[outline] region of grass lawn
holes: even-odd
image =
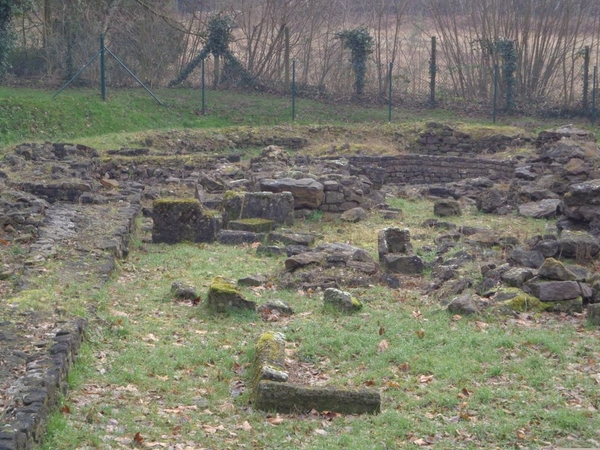
[[[599,447],[600,437],[600,395],[598,373],[600,366],[600,331],[587,327],[581,316],[525,313],[508,317],[490,312],[471,318],[450,315],[437,298],[424,295],[409,281],[396,291],[378,285],[351,291],[366,304],[361,312],[351,316],[324,310],[320,293],[277,289],[270,284],[265,288],[242,288],[246,297],[259,303],[277,299],[290,303],[296,315],[267,323],[254,314],[213,315],[201,305],[174,301],[169,292],[173,280],[193,284],[204,298],[209,282],[218,274],[234,279],[261,272],[275,278],[283,267],[284,257],[258,256],[252,246],[227,247],[218,244],[169,246],[138,243],[117,276],[90,301],[97,307],[81,357],[70,379],[71,387],[60,412],[53,415],[44,449],[69,448],[234,448],[375,449],[428,447],[437,449],[490,448]],[[331,413],[277,415],[253,410],[247,386],[255,342],[263,331],[281,331],[287,338],[286,353],[310,383],[340,386],[378,388],[382,394],[382,413],[372,416],[342,416]],[[297,223],[298,230],[318,232],[326,243],[341,239],[364,248],[376,256],[376,230],[391,224],[376,215],[363,224],[345,224],[333,219]],[[431,215],[432,202],[396,199],[394,203],[405,210],[401,225],[410,227],[417,248],[432,237],[418,224]],[[499,221],[489,226],[523,238],[544,228],[546,222],[514,218],[509,229]],[[472,210],[458,221],[474,224],[482,218]]]

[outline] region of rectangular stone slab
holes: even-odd
[[[254,400],[254,408],[265,411],[275,411],[283,413],[305,412],[310,410],[338,412],[344,414],[376,414],[380,412],[381,406],[381,396],[377,390],[363,388],[359,389],[341,389],[330,387],[304,386],[291,383],[285,383],[269,381],[260,381],[256,388]]]

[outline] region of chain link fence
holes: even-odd
[[[204,79],[198,63],[178,86],[198,88],[215,89],[229,89],[290,95],[294,76],[296,96],[341,103],[384,104],[391,100],[397,106],[423,107],[436,105],[491,110],[494,87],[494,64],[500,64],[499,94],[501,99],[507,89],[500,59],[466,41],[459,59],[447,35],[437,39],[437,51],[430,36],[416,26],[392,33],[392,24],[372,29],[373,45],[368,57],[364,91],[358,99],[354,89],[355,81],[351,52],[343,46],[333,27],[322,21],[317,24],[295,20],[311,27],[302,29],[298,24],[265,27],[254,17],[237,16],[238,25],[231,25],[226,58],[207,46],[211,41],[209,12],[198,11],[196,3],[179,2],[179,21],[176,25],[154,11],[150,13],[143,8],[119,11],[111,16],[111,26],[107,27],[108,20],[84,20],[83,12],[91,14],[88,10],[65,14],[46,21],[39,21],[39,14],[28,14],[12,22],[13,44],[6,57],[7,71],[0,84],[12,87],[31,87],[53,90],[63,86],[101,50],[100,37],[106,29],[105,45],[142,82],[151,89],[169,86],[204,52]],[[597,79],[594,64],[587,58],[587,65],[574,53],[573,60],[549,76],[549,86],[534,98],[523,90],[517,93],[518,112],[531,113],[565,110],[587,113],[595,110]],[[129,88],[137,85],[137,81],[113,57],[106,57],[106,85],[112,88]],[[93,61],[73,82],[73,86],[86,87],[98,86],[102,75],[99,62]],[[517,85],[525,87],[526,82],[519,79]]]

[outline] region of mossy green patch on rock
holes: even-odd
[[[541,301],[535,297],[526,293],[518,288],[504,288],[499,290],[496,296],[508,297],[508,300],[504,300],[501,304],[514,311],[521,312],[529,311],[532,312],[542,312],[552,309],[552,304]]]
[[[183,206],[188,205],[191,207],[202,207],[198,199],[192,198],[162,198],[154,200],[153,204],[154,208],[158,207],[162,207],[164,205],[178,205]]]
[[[217,312],[226,312],[232,310],[250,310],[254,311],[256,308],[256,303],[245,298],[239,289],[222,277],[215,277],[210,285],[207,298],[207,306],[211,309]]]
[[[259,218],[247,218],[245,219],[233,220],[228,223],[228,228],[233,230],[248,231],[258,233],[265,232],[269,232],[273,230],[276,224],[276,222],[272,220]]]
[[[280,333],[265,332],[260,337],[256,344],[255,349],[256,350],[253,368],[252,386],[254,390],[261,380],[287,381],[288,376],[285,370],[285,336]]]

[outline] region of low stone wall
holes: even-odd
[[[425,131],[420,133],[412,150],[420,154],[456,156],[464,156],[468,154],[476,154],[484,152],[491,153],[495,153],[504,149],[513,144],[516,138],[518,142],[529,142],[531,139],[524,137],[519,137],[497,134],[475,139],[469,134],[452,128],[446,125],[435,123],[430,123]]]
[[[485,176],[493,180],[510,179],[514,177],[515,164],[511,162],[497,161],[488,159],[444,156],[412,155],[399,155],[395,156],[354,156],[349,158],[352,175],[364,175],[372,181],[375,188],[379,188],[385,184],[429,184],[455,182],[461,180],[481,177]]]

